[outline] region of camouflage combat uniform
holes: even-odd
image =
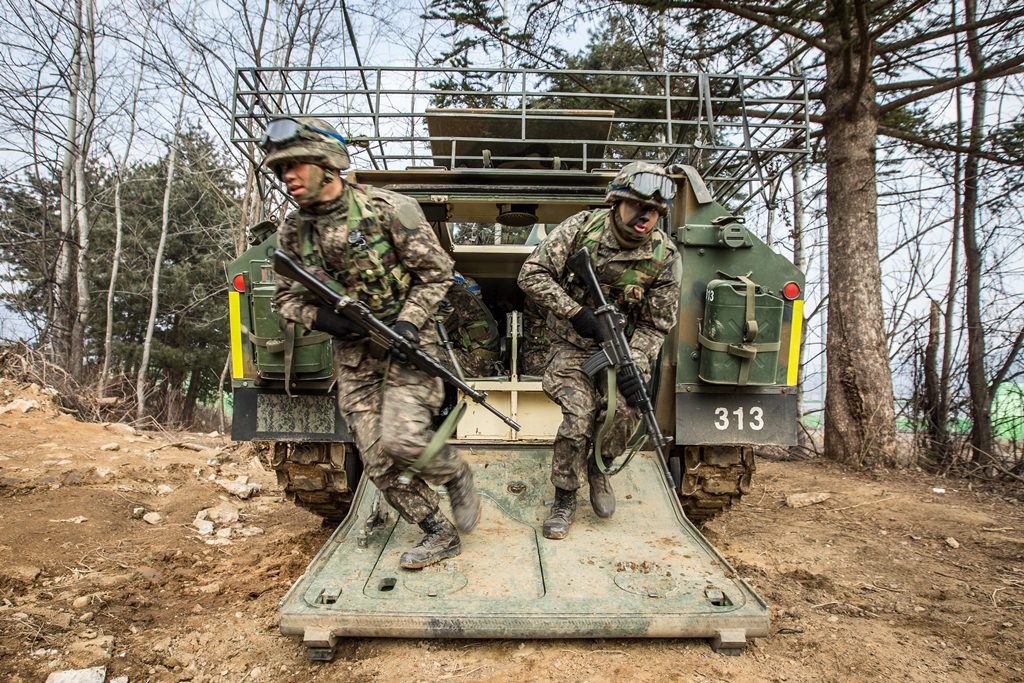
[[[454,282],[449,289],[442,306],[442,317],[456,357],[466,377],[488,377],[504,374],[500,356],[500,337],[497,323],[481,297],[479,285],[471,278],[455,273]]]
[[[519,367],[519,374],[527,376],[542,376],[545,370],[548,354],[551,344],[551,340],[546,328],[546,313],[532,299],[527,298],[524,305],[521,363]]]
[[[341,292],[366,304],[376,317],[390,325],[400,319],[413,323],[420,331],[422,348],[437,359],[442,356],[434,323],[435,312],[452,280],[452,260],[442,249],[415,201],[396,193],[346,184],[340,198],[302,208],[291,215],[279,233],[279,248],[313,269],[322,269],[341,286]],[[469,466],[447,447],[431,460],[423,473],[406,486],[398,482],[399,474],[420,455],[432,435],[431,423],[442,403],[444,394],[442,381],[380,353],[367,339],[347,340],[334,338],[334,353],[339,405],[362,456],[365,471],[393,507],[410,523],[419,523],[438,509],[438,496],[425,481],[441,485]],[[274,301],[280,314],[310,330],[316,318],[317,304],[302,286],[279,275]]]
[[[610,209],[578,213],[559,224],[527,259],[517,281],[525,293],[547,311],[547,329],[551,339],[543,380],[544,392],[561,407],[563,416],[554,444],[551,480],[557,488],[575,491],[586,478],[587,460],[597,428],[603,422],[607,389],[604,373],[595,381],[581,370],[582,363],[599,350],[598,342],[578,335],[568,320],[585,304],[591,304],[585,289],[565,266],[569,256],[586,246],[606,299],[627,317],[631,351],[646,381],[668,331],[676,324],[682,263],[673,240],[658,227],[647,242],[634,249],[622,249],[607,224],[611,219]],[[628,407],[621,393],[617,398],[615,419],[603,445],[603,456],[608,462],[621,455],[641,416],[637,409]]]

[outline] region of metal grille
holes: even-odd
[[[250,67],[236,70],[232,141],[255,164],[262,156],[257,144],[268,121],[280,116],[310,114],[329,121],[347,137],[355,168],[398,169],[428,166],[461,167],[508,166],[524,163],[586,171],[616,169],[637,158],[663,164],[680,163],[696,166],[719,201],[736,204],[760,193],[808,149],[808,110],[806,84],[802,77],[618,71],[369,67],[330,67],[308,68]]]

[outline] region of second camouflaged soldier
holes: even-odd
[[[567,270],[566,259],[586,247],[605,296],[626,317],[632,355],[647,382],[666,335],[676,323],[681,279],[681,259],[672,238],[657,225],[661,216],[665,215],[675,194],[675,183],[661,167],[636,161],[626,166],[610,184],[607,198],[612,208],[578,213],[559,224],[526,260],[518,279],[521,289],[547,312],[547,326],[551,341],[542,383],[545,393],[561,406],[563,418],[555,438],[551,478],[555,488],[555,499],[542,531],[547,539],[564,539],[576,514],[576,494],[586,469],[591,503],[599,518],[613,515],[616,501],[608,477],[601,472],[592,455],[594,435],[607,401],[603,374],[597,382],[584,372],[581,365],[599,349],[599,326],[585,287]],[[616,416],[602,447],[604,459],[608,462],[621,455],[640,418],[638,411],[625,400],[635,387],[621,385],[625,379],[620,377]]]
[[[271,121],[262,142],[266,155],[263,164],[275,172],[299,207],[279,230],[279,248],[311,270],[321,272],[338,291],[367,305],[375,316],[438,359],[441,354],[433,318],[452,280],[452,264],[414,200],[396,193],[347,183],[340,172],[350,166],[344,139],[324,120],[302,117]],[[446,485],[458,529],[468,533],[478,522],[481,506],[469,466],[446,445],[408,485],[399,480],[404,470],[420,456],[432,435],[431,424],[444,398],[442,382],[372,346],[359,326],[312,299],[304,287],[279,275],[274,301],[281,316],[311,330],[325,331],[335,336],[334,357],[340,409],[360,451],[366,473],[404,520],[420,526],[426,536],[399,559],[403,568],[419,568],[461,553],[460,534],[439,509],[439,497],[426,482]]]
[[[442,304],[443,323],[452,342],[453,350],[465,377],[489,377],[503,374],[500,351],[500,336],[497,323],[481,297],[481,287],[474,279],[455,272],[452,283]]]

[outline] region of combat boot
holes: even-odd
[[[615,513],[615,501],[614,492],[611,486],[609,477],[601,471],[596,462],[592,458],[588,463],[588,478],[590,499],[592,507],[597,516],[601,518],[609,518]]]
[[[419,527],[426,533],[422,540],[410,550],[402,554],[400,558],[400,566],[407,569],[418,569],[445,559],[459,555],[461,551],[461,543],[457,530],[439,510],[435,510],[432,514],[419,523]]]
[[[473,530],[479,521],[481,513],[481,500],[475,488],[472,471],[468,465],[464,465],[460,472],[445,484],[451,504],[454,522],[459,531],[467,533]]]
[[[576,492],[572,490],[567,490],[555,487],[556,496],[550,513],[543,525],[543,534],[546,539],[562,539],[566,537],[570,526],[574,519],[576,510]]]

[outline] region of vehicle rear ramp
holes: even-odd
[[[462,535],[462,555],[420,570],[401,570],[398,557],[422,537],[419,529],[402,521],[364,477],[350,513],[282,601],[279,611],[281,633],[301,637],[311,659],[331,659],[338,639],[346,637],[545,638],[637,637],[708,638],[717,650],[738,655],[749,639],[768,635],[768,606],[732,569],[682,513],[677,498],[661,474],[652,454],[642,452],[613,480],[618,510],[610,520],[595,517],[583,488],[577,515],[567,539],[546,540],[540,531],[554,492],[549,480],[550,448],[459,446],[472,467],[483,502],[482,520],[472,533]]]

